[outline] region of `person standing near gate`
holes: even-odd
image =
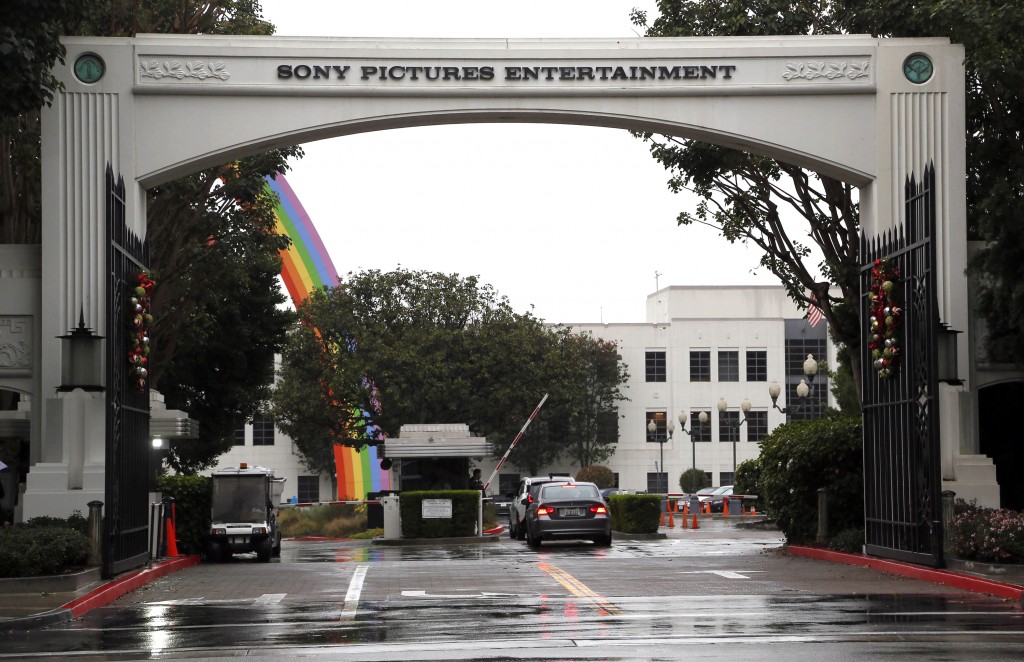
[[[469,480],[469,489],[473,489],[483,491],[484,487],[481,477],[481,469],[477,468],[478,469],[474,469],[472,475]]]

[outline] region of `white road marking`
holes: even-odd
[[[683,571],[678,574],[713,574],[730,579],[748,579],[751,578],[736,571],[726,570],[706,570],[702,571]],[[759,573],[765,571],[757,571],[759,570],[750,571],[744,570],[743,573]]]
[[[274,604],[278,603],[286,597],[287,593],[279,593],[275,594],[264,594],[255,600],[255,604]]]
[[[421,590],[403,590],[400,594],[404,597],[414,597],[435,598],[448,599],[471,598],[513,597],[536,597],[532,595],[526,595],[507,593],[488,592],[472,593],[448,594],[429,594],[425,591]]]
[[[366,574],[368,570],[368,565],[359,565],[354,572],[347,591],[341,617],[344,618],[354,618],[357,612],[358,604]]]

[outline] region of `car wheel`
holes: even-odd
[[[526,540],[529,547],[533,549],[539,549],[541,545],[540,539],[533,536],[527,527],[526,534]]]
[[[526,539],[528,534],[528,530],[525,522],[520,521],[516,529],[516,536],[517,540],[522,540]]]
[[[611,546],[612,542],[612,533],[607,534],[609,535],[596,537],[593,542],[598,546],[605,547]]]
[[[517,529],[513,522],[511,518],[509,520],[509,537],[513,540],[517,539]]]
[[[269,563],[271,559],[273,546],[272,542],[268,539],[258,545],[256,551],[257,557],[260,562]]]

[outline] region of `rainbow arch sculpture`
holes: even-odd
[[[277,195],[279,202],[275,209],[278,232],[291,238],[290,248],[281,251],[282,262],[281,277],[295,307],[315,289],[340,284],[340,279],[328,252],[307,213],[283,174],[277,173],[275,177],[267,176],[267,189]],[[380,468],[376,446],[367,446],[360,452],[348,447],[336,445],[334,451],[339,500],[366,498],[367,493],[391,489],[390,472]]]

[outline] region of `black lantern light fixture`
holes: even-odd
[[[57,391],[68,392],[78,389],[95,392],[104,390],[103,381],[102,345],[103,337],[94,333],[92,329],[85,326],[84,319],[84,311],[80,311],[80,319],[78,327],[67,334],[58,337],[62,342],[61,384]]]
[[[685,408],[678,414],[678,420],[680,424],[680,429],[688,435],[692,437],[694,430],[686,430],[686,424],[690,420]],[[698,434],[702,433],[709,420],[709,415],[706,410],[700,412],[697,417],[698,423],[696,430]],[[695,462],[695,454],[696,442],[691,438],[692,469],[694,470],[691,474],[691,494],[695,493],[696,489],[694,482],[696,465]]]

